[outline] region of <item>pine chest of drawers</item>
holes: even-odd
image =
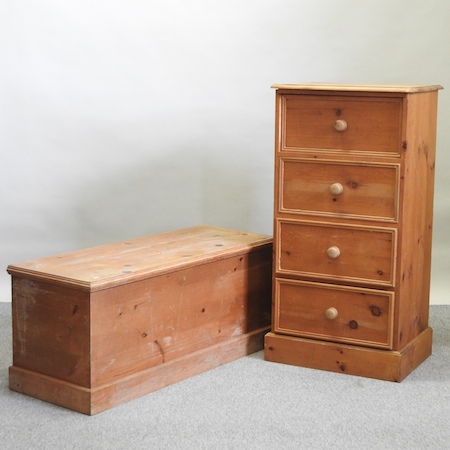
[[[7,269],[12,276],[13,362],[9,372],[9,387],[16,391],[87,414],[94,414],[248,354],[262,349],[264,336],[270,329],[272,238],[258,234],[201,226],[131,240],[10,265]]]
[[[302,85],[276,85],[276,130],[272,331],[265,336],[265,360],[400,382],[431,354],[432,332],[428,324],[432,221],[435,157],[437,94],[441,86],[388,86],[306,84]]]

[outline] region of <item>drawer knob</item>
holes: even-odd
[[[346,130],[347,128],[347,122],[344,120],[340,119],[335,121],[334,126],[335,130],[342,132]]]
[[[327,249],[327,254],[329,258],[334,259],[338,258],[340,255],[340,250],[338,247],[334,246],[331,247]]]
[[[330,192],[334,195],[339,195],[343,192],[344,188],[342,184],[338,183],[333,183],[330,187]]]
[[[338,316],[338,312],[336,308],[332,307],[330,307],[325,311],[325,315],[327,319],[332,320],[336,319]]]

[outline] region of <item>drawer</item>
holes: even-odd
[[[320,280],[325,280],[358,284],[366,284],[393,287],[395,278],[396,229],[357,226],[335,225],[319,222],[307,222],[278,220],[277,224],[275,249],[276,253],[276,269],[279,274],[295,275]]]
[[[399,154],[402,144],[402,97],[384,97],[378,98],[370,97],[332,96],[306,95],[281,95],[282,140],[281,146],[282,150],[309,149],[342,150],[360,151],[380,153]]]
[[[280,194],[279,207],[280,212],[334,216],[374,220],[397,221],[399,182],[399,165],[394,164],[390,165],[364,163],[317,161],[281,158],[279,168],[279,190]]]
[[[288,280],[275,279],[275,301],[274,332],[304,337],[369,346],[385,348],[392,348],[394,293],[374,290]]]

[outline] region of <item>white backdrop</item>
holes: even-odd
[[[32,0],[10,1],[0,1],[0,137],[1,155],[0,178],[0,301],[10,301],[10,280],[5,268],[9,264],[114,241],[200,224],[206,224],[272,234],[274,95],[271,84],[316,81],[359,83],[409,83],[440,84],[449,89],[439,92],[438,150],[432,288],[432,303],[450,303],[448,286],[450,239],[447,232],[450,215],[448,187],[450,132],[450,2],[446,0],[189,0]]]

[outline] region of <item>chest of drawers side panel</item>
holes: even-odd
[[[406,143],[402,156],[402,166],[400,195],[401,199],[400,210],[398,255],[402,255],[397,260],[397,290],[395,316],[398,325],[394,339],[394,347],[400,349],[421,332],[428,327],[431,257],[431,249],[433,218],[433,204],[435,169],[436,126],[437,118],[437,91],[416,94],[409,94],[406,100]]]

